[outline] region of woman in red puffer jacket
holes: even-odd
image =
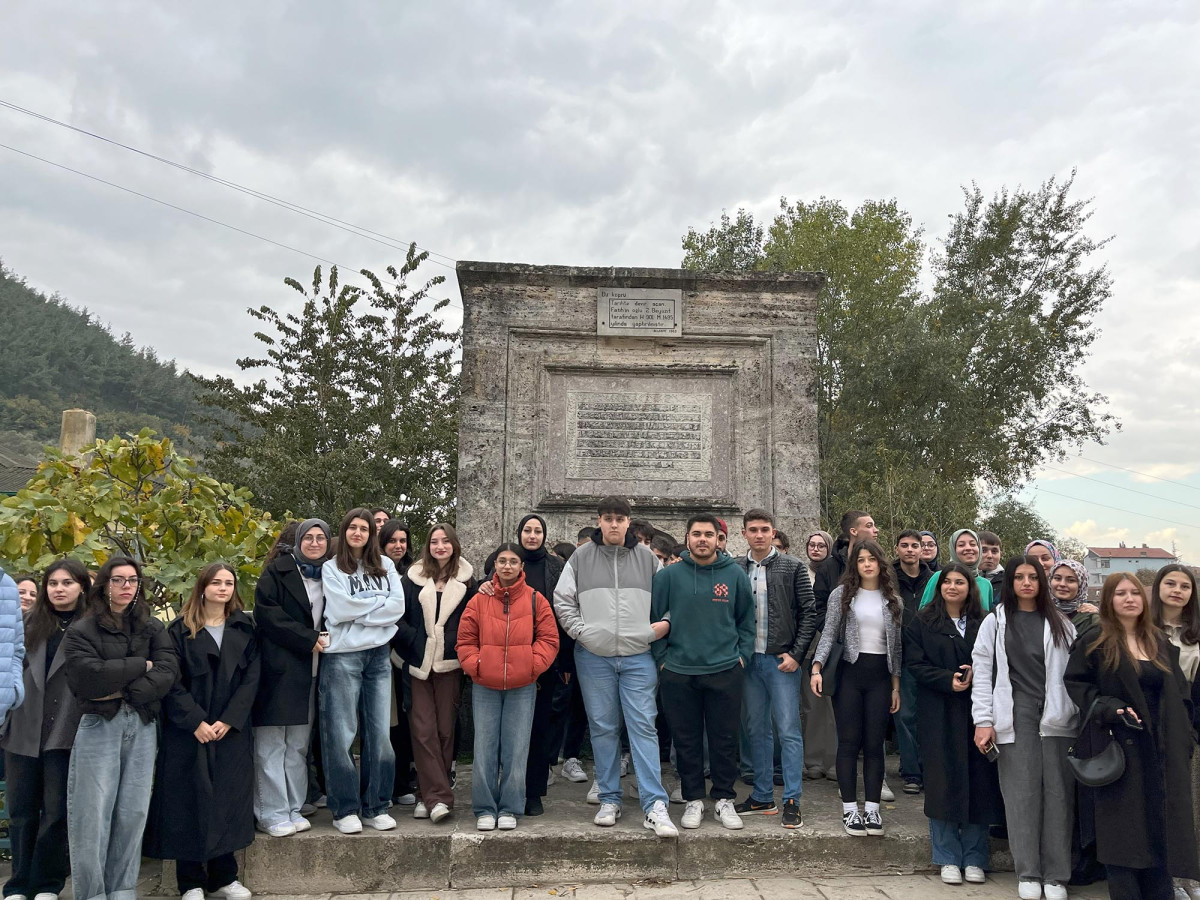
[[[472,787],[472,801],[479,831],[514,829],[525,806],[525,771],[537,688],[536,679],[554,663],[558,647],[558,630],[549,601],[525,582],[519,546],[507,542],[497,549],[491,594],[479,592],[468,602],[460,620],[456,650],[464,672],[473,680],[472,703],[475,736]]]

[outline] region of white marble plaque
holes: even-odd
[[[676,289],[612,288],[600,287],[597,291],[597,333],[601,335],[650,337],[681,336],[683,307],[682,290]]]
[[[683,396],[659,393],[620,393],[568,391],[566,408],[567,476],[571,479],[709,481],[712,476],[712,395]]]

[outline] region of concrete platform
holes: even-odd
[[[878,875],[932,872],[927,821],[922,812],[923,797],[898,794],[895,803],[884,804],[885,837],[853,838],[843,833],[835,784],[825,780],[805,781],[802,803],[804,826],[794,831],[781,828],[778,816],[746,816],[743,831],[727,831],[711,818],[711,805],[701,829],[681,832],[679,839],[660,839],[643,827],[639,803],[631,794],[632,778],[623,779],[626,795],[623,817],[614,828],[600,828],[591,823],[597,807],[585,803],[588,784],[572,784],[560,778],[550,789],[544,816],[522,818],[516,831],[478,833],[470,808],[470,768],[459,768],[455,813],[440,825],[412,818],[411,808],[392,808],[400,826],[394,831],[345,836],[333,830],[329,811],[319,811],[309,832],[278,840],[261,835],[245,853],[242,881],[256,893],[282,894],[361,893],[589,883],[671,882],[740,877]],[[994,842],[993,869],[1012,870],[1006,843]],[[173,867],[164,866],[164,895],[174,893]],[[899,792],[901,780],[891,771],[888,781]],[[673,803],[671,813],[677,824],[683,807]],[[739,783],[739,799],[750,791]]]

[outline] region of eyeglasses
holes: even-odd
[[[118,587],[122,587],[131,586],[135,587],[139,585],[140,581],[140,577],[126,577],[114,576],[109,579],[111,585]]]
[[[807,548],[814,549],[824,548],[825,546],[824,542],[815,542],[811,541],[807,543]]]
[[[321,544],[327,542],[327,538],[322,534],[318,535],[311,535],[303,537],[301,543],[304,544]]]

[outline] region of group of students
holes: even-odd
[[[452,816],[456,719],[468,675],[475,732],[471,803],[478,830],[509,829],[542,810],[548,772],[559,756],[575,690],[583,700],[595,765],[596,826],[612,827],[622,815],[622,742],[626,740],[647,830],[675,837],[661,768],[674,755],[685,829],[701,827],[710,797],[715,821],[736,830],[746,814],[778,815],[784,828],[801,826],[802,778],[823,774],[805,753],[832,709],[844,830],[852,836],[883,835],[884,741],[894,716],[906,793],[924,792],[935,864],[948,884],[986,880],[989,827],[1006,825],[1023,899],[1061,900],[1081,857],[1104,864],[1113,897],[1164,898],[1199,876],[1193,822],[1194,687],[1200,660],[1200,600],[1191,570],[1177,564],[1161,569],[1149,595],[1132,574],[1110,575],[1096,607],[1087,603],[1087,572],[1040,540],[999,568],[999,539],[963,528],[950,537],[950,562],[939,566],[937,540],[928,532],[902,531],[890,563],[869,515],[849,512],[837,540],[818,530],[805,540],[809,566],[791,554],[767,509],[743,515],[744,556],[726,553],[727,525],[711,514],[693,515],[682,547],[631,524],[628,501],[608,496],[568,560],[548,550],[546,522],[534,513],[520,520],[515,541],[496,547],[478,580],[450,524],[434,524],[414,561],[408,528],[380,510],[351,509],[336,532],[315,517],[286,528],[262,569],[252,617],[243,611],[236,571],[221,562],[204,567],[178,618],[165,626],[150,614],[138,561],[112,556],[96,574],[67,558],[46,569],[23,616],[15,582],[0,577],[0,706],[14,865],[5,898],[55,900],[70,869],[76,898],[134,897],[140,854],[175,859],[183,897],[247,899],[233,854],[261,832],[281,838],[309,829],[310,755],[318,746],[327,806],[340,833],[396,828],[388,808],[409,793],[415,817],[437,823]],[[1077,788],[1069,757],[1095,753],[1115,740],[1125,752],[1122,776],[1104,787]],[[739,757],[750,762],[752,793],[737,802]],[[866,803],[857,804],[857,768],[861,755]]]

